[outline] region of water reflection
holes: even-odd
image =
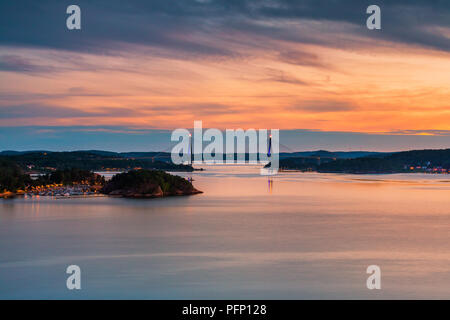
[[[51,199],[47,198],[0,201],[0,268],[1,298],[72,298],[65,288],[65,266],[78,263],[84,271],[86,285],[77,298],[268,298],[446,298],[450,289],[450,216],[449,202],[450,183],[440,176],[419,174],[362,176],[307,173],[283,173],[269,177],[259,175],[259,167],[239,166],[206,166],[205,171],[179,174],[194,179],[194,186],[205,193],[196,196],[146,200],[111,198]],[[371,263],[381,266],[383,288],[379,293],[365,289],[366,269]]]
[[[268,180],[268,189],[270,194],[272,193],[273,189],[273,179],[269,177]]]

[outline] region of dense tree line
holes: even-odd
[[[26,189],[27,187],[53,184],[74,185],[72,184],[86,183],[91,185],[98,184],[103,185],[105,182],[104,177],[87,170],[78,169],[74,168],[62,170],[58,170],[39,177],[35,180],[31,179],[30,175],[24,173],[20,166],[8,159],[0,158],[0,193],[5,191],[14,192],[21,189],[22,190]]]
[[[322,172],[333,172],[356,173],[390,173],[401,172],[406,171],[404,164],[400,161],[396,159],[374,158],[364,157],[364,158],[337,160],[327,163],[322,164],[319,166],[317,171]]]
[[[279,165],[281,169],[293,169],[303,171],[317,171],[320,165],[326,163],[334,161],[334,158],[314,157],[290,157],[292,158],[281,159]],[[266,167],[270,167],[269,163]]]
[[[439,166],[445,168],[450,168],[450,149],[444,149],[440,150],[417,150],[409,151],[394,153],[384,158],[387,160],[394,161],[398,161],[406,165],[417,166],[424,166],[428,165],[435,166]]]
[[[9,160],[0,158],[0,193],[7,191],[15,192],[19,189],[24,189],[28,185],[32,183],[32,181],[29,175],[24,174],[22,170],[18,165],[13,162]]]
[[[70,168],[72,169],[59,170],[40,177],[33,183],[37,185],[58,184],[69,185],[84,183],[91,185],[98,184],[103,185],[105,182],[105,178],[88,170],[84,170],[76,168]]]
[[[31,152],[20,154],[6,156],[11,160],[17,163],[20,167],[25,168],[30,165],[34,166],[34,170],[44,171],[50,168],[61,170],[73,168],[79,168],[84,170],[99,171],[111,168],[125,170],[136,168],[165,170],[166,171],[193,171],[193,167],[186,165],[177,165],[170,162],[156,161],[150,158],[125,158],[119,154],[113,153],[104,154],[81,151],[73,152]]]
[[[437,168],[450,169],[450,149],[445,149],[441,150],[419,150],[400,152],[375,157],[371,156],[349,159],[338,159],[314,157],[297,157],[281,159],[279,165],[281,169],[292,169],[305,171],[309,170],[321,172],[352,173],[392,173],[411,172],[411,166],[415,170],[426,170],[426,168]]]

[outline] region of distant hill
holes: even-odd
[[[390,153],[362,151],[336,151],[332,152],[324,150],[295,152],[291,153],[280,153],[280,168],[288,169],[327,172],[370,173],[425,171],[444,172],[448,169],[450,161],[449,149],[441,150],[416,150]],[[0,152],[0,156],[16,163],[23,169],[41,171],[62,170],[72,168],[97,171],[106,170],[127,170],[140,168],[145,169],[158,169],[168,171],[192,171],[193,167],[184,165],[176,165],[172,163],[170,152],[124,152],[120,153],[100,150],[93,150],[66,152],[32,151],[13,151],[9,150]],[[244,158],[249,159],[249,153]]]
[[[63,170],[73,168],[96,171],[109,170],[126,170],[138,168],[147,169],[156,169],[168,171],[193,171],[192,166],[184,165],[176,165],[169,161],[161,161],[150,158],[129,158],[114,152],[98,151],[95,150],[91,151],[55,152],[36,152],[4,153],[0,156],[17,164],[24,170],[44,171]]]
[[[336,153],[320,153],[312,154],[306,157],[288,157],[280,160],[279,165],[281,169],[338,173],[389,173],[412,172],[425,172],[446,173],[450,171],[450,149],[444,149],[440,150],[417,150],[401,152],[380,154],[380,153],[373,154],[361,157],[349,158],[336,157]]]
[[[315,151],[304,151],[287,153],[289,152],[280,152],[280,157],[287,157],[314,156],[336,157],[341,158],[355,158],[369,156],[384,156],[392,153],[381,152],[359,151],[336,151],[332,152],[324,150],[317,150]],[[149,152],[116,152],[100,150],[79,150],[70,152],[82,152],[104,156],[118,156],[126,158],[147,158],[151,157],[162,158],[170,158],[171,152],[159,152],[155,151]],[[20,151],[6,150],[4,151],[0,151],[0,156],[18,155],[30,153],[52,153],[55,151],[39,150]]]
[[[339,151],[333,152],[322,150],[316,151],[306,151],[302,152],[284,153],[280,153],[280,159],[291,157],[319,157],[317,156],[324,157],[346,159],[358,158],[370,156],[375,157],[382,157],[393,153],[378,152],[360,151],[347,151],[349,152]]]
[[[426,150],[416,150],[400,152],[389,155],[384,159],[398,160],[407,163],[411,165],[427,165],[429,161],[432,165],[439,166],[446,166],[450,165],[450,149],[439,149],[437,150],[430,149]]]
[[[135,159],[142,158],[146,159],[153,158],[158,159],[164,161],[171,161],[171,153],[167,152],[123,152],[118,154],[120,155],[120,156],[128,158],[137,158]]]
[[[30,151],[19,151],[5,150],[0,152],[0,156],[20,155],[28,153],[32,153],[47,152],[47,153],[51,151],[40,150]]]
[[[82,150],[78,151],[74,151],[77,152],[81,152],[93,154],[100,156],[109,157],[120,157],[120,154],[116,152],[107,151],[97,150]]]

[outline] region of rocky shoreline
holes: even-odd
[[[115,197],[134,198],[158,198],[174,196],[183,196],[199,194],[203,193],[203,192],[194,188],[189,191],[178,190],[174,192],[164,193],[159,186],[154,192],[150,193],[138,193],[133,190],[125,190],[121,189],[112,191],[109,194],[93,192],[79,193],[73,193],[55,194],[51,193],[39,194],[35,194],[33,193],[29,194],[25,192],[6,192],[0,193],[0,198],[11,199],[17,197],[39,197],[44,196],[53,197],[58,199],[63,198],[71,198],[107,196]]]
[[[159,198],[171,196],[182,196],[200,194],[204,192],[198,190],[194,188],[189,191],[178,190],[174,192],[167,193],[163,192],[159,185],[152,193],[139,193],[134,190],[119,189],[112,191],[107,195],[115,197],[138,198]]]

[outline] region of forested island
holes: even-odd
[[[168,196],[189,195],[198,194],[202,192],[194,188],[191,182],[179,176],[169,174],[163,171],[151,170],[137,170],[115,175],[112,179],[105,184],[101,191],[106,194],[114,196],[118,196],[134,198],[151,198]]]
[[[398,173],[418,172],[431,173],[440,173],[444,174],[450,172],[450,149],[443,149],[441,150],[417,150],[384,154],[378,154],[355,158],[348,158],[342,159],[328,156],[289,157],[280,160],[279,165],[280,170],[315,171],[315,172],[332,173],[369,174]]]

